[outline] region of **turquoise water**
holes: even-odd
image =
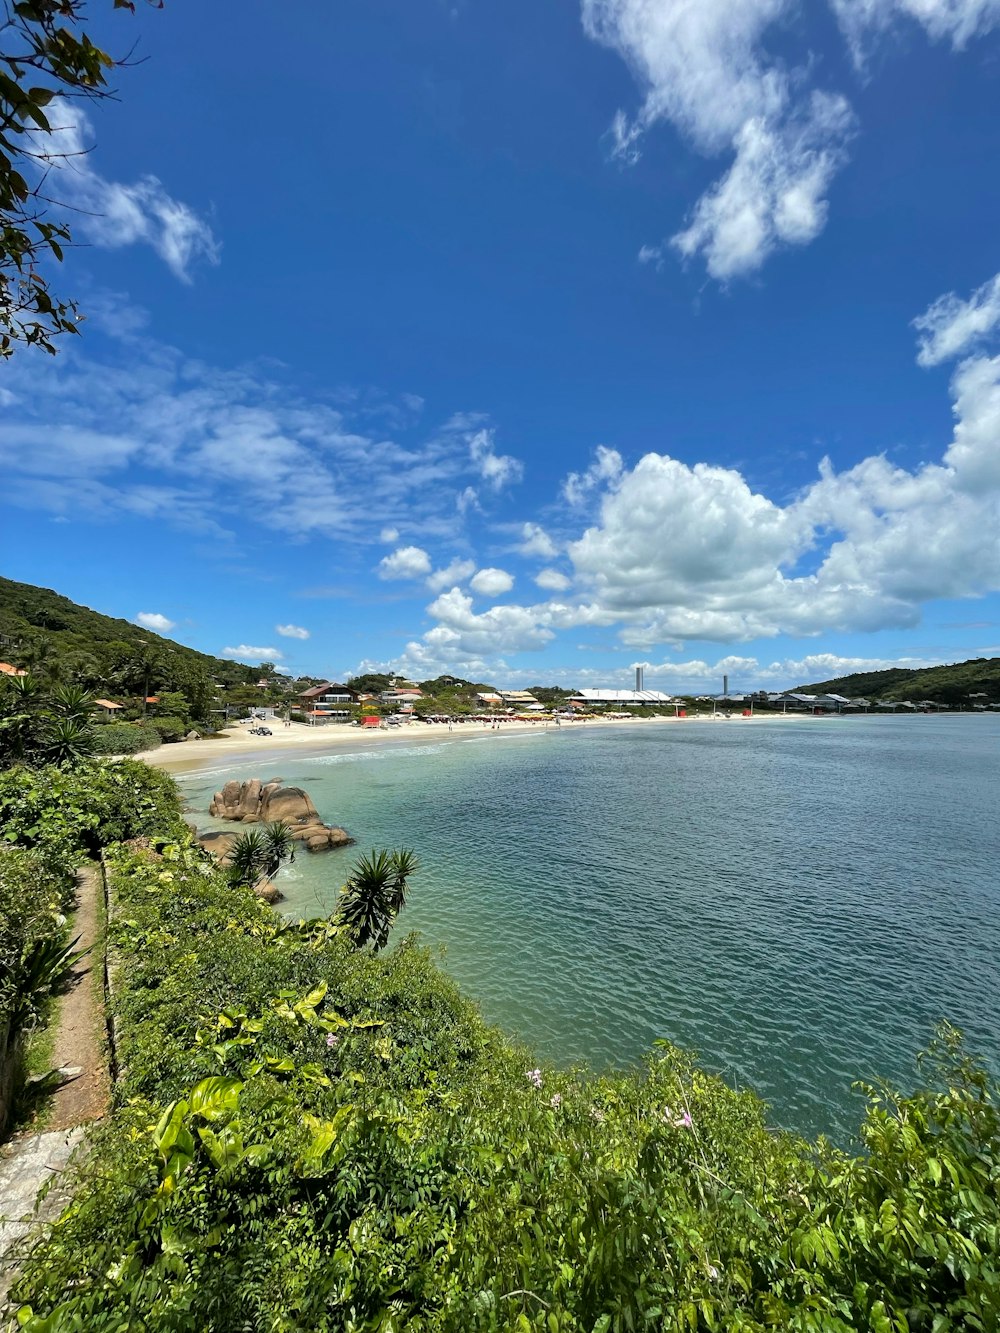
[[[276,776],[309,790],[323,818],[349,828],[362,848],[405,845],[415,848],[422,864],[400,926],[445,947],[445,965],[492,1019],[524,1037],[545,1060],[627,1065],[661,1036],[699,1051],[706,1064],[770,1100],[776,1121],[803,1131],[848,1137],[861,1114],[851,1081],[881,1075],[906,1082],[936,1020],[945,1017],[965,1029],[973,1046],[994,1062],[1000,1046],[1000,717],[805,719],[747,726],[740,721],[555,731],[381,744],[359,738],[356,750],[320,756],[280,750],[181,779],[193,810],[201,813],[225,777]],[[279,882],[295,915],[327,912],[356,849],[299,858]]]

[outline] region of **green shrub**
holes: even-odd
[[[37,997],[24,988],[24,964],[35,945],[63,937],[65,933],[65,912],[71,901],[71,882],[64,870],[56,870],[36,853],[10,847],[0,850],[0,1034],[17,1011],[20,1027],[28,1020]]]
[[[153,725],[123,722],[113,722],[94,729],[94,753],[100,755],[129,755],[157,748],[161,742],[160,735]]]
[[[65,873],[83,856],[96,854],[105,845],[141,836],[173,837],[188,833],[180,815],[175,784],[168,774],[133,759],[109,763],[92,759],[71,769],[18,767],[0,772],[0,843],[40,850],[49,863]]]
[[[165,716],[161,717],[157,716],[143,729],[147,730],[151,727],[163,742],[177,741],[182,740],[190,728],[181,718]]]

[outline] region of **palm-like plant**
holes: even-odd
[[[41,738],[41,747],[45,758],[48,762],[59,765],[75,764],[93,753],[94,743],[93,733],[88,725],[71,718],[54,717],[44,729]]]
[[[384,850],[360,857],[350,872],[337,904],[335,920],[347,930],[357,949],[370,945],[374,953],[384,947],[395,918],[405,905],[408,877],[417,870],[417,862],[413,851],[403,849],[395,852]]]
[[[50,691],[48,707],[52,716],[62,720],[75,722],[86,726],[92,718],[93,698],[88,691],[75,684],[59,684]]]
[[[262,831],[256,828],[250,828],[238,836],[233,843],[229,853],[228,877],[233,884],[252,887],[261,879],[267,855],[267,845]]]
[[[269,879],[275,875],[284,861],[294,861],[294,842],[289,825],[283,821],[273,821],[264,824],[260,830],[264,844],[264,857],[263,874]]]

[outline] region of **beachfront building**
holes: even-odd
[[[415,703],[424,698],[422,691],[415,687],[410,688],[396,688],[382,691],[379,697],[381,703],[389,706],[396,707],[399,712],[412,713]]]
[[[582,690],[569,701],[571,705],[582,706],[604,706],[610,704],[625,706],[641,706],[672,705],[676,702],[669,694],[653,690],[616,689],[588,689]]]
[[[493,709],[497,709],[502,706],[503,700],[500,694],[492,692],[478,692],[476,696],[477,704],[484,708]]]
[[[506,691],[500,690],[500,698],[503,706],[509,710],[524,712],[529,711],[544,711],[544,708],[529,691]]]
[[[338,709],[355,701],[357,696],[345,685],[327,682],[302,692],[298,696],[299,703],[304,711],[321,713]]]

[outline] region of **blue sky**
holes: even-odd
[[[170,0],[163,10],[96,14],[95,35],[117,53],[138,42],[143,62],[119,73],[119,102],[63,109],[53,151],[93,150],[51,173],[82,241],[57,278],[89,314],[83,334],[54,359],[26,351],[0,369],[4,572],[165,632],[200,649],[335,678],[368,666],[425,677],[446,671],[502,683],[626,684],[637,661],[660,688],[797,683],[854,669],[1000,653],[1000,114],[1000,0],[579,0],[558,4],[529,0],[206,5]]]

